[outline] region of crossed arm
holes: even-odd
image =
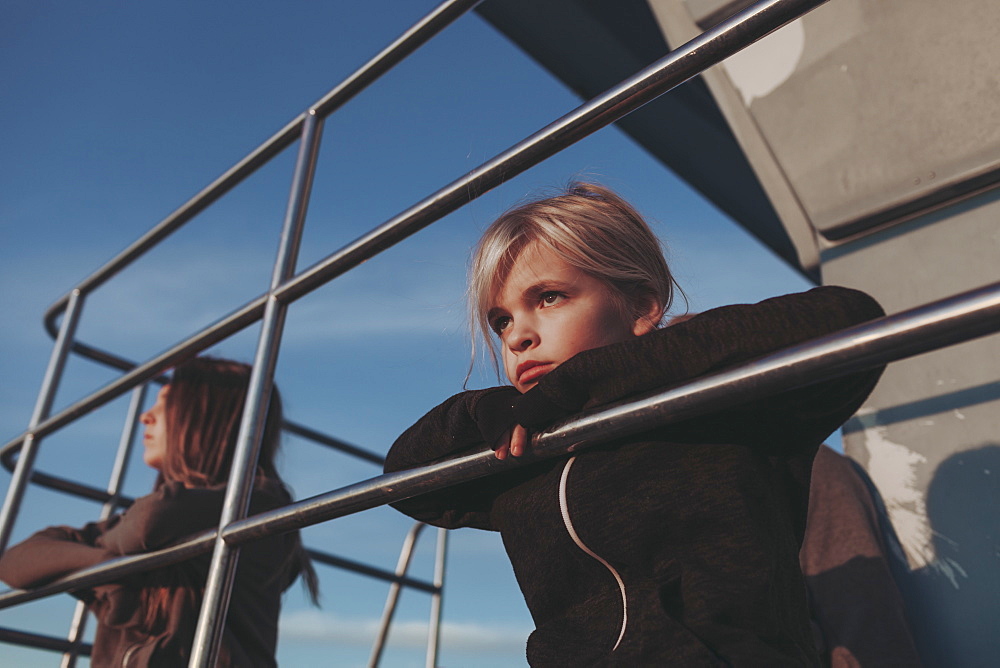
[[[529,444],[529,434],[586,409],[659,388],[666,389],[694,379],[883,315],[880,305],[864,293],[840,287],[819,287],[808,292],[777,297],[752,305],[727,306],[702,313],[682,323],[603,348],[584,351],[563,363],[522,396],[512,386],[470,391],[455,395],[428,413],[396,440],[387,457],[386,471],[412,468],[489,447],[495,449],[498,458],[523,455]],[[770,397],[753,400],[725,412],[672,425],[664,430],[679,441],[744,444],[777,456],[791,455],[816,446],[858,409],[878,380],[880,368]],[[476,526],[490,529],[488,516],[493,497],[518,479],[506,473],[473,485],[462,485],[398,504],[398,508],[416,518],[446,526]]]
[[[0,559],[0,579],[15,588],[29,588],[42,585],[79,570],[119,556],[147,552],[165,547],[185,536],[216,526],[221,510],[224,493],[215,489],[188,489],[177,483],[167,483],[152,493],[140,498],[125,512],[100,522],[89,523],[80,528],[65,526],[50,527],[36,533],[24,541],[9,548]]]

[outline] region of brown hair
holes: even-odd
[[[162,470],[165,481],[180,482],[189,487],[206,487],[227,482],[234,453],[252,368],[248,365],[225,359],[198,357],[178,366],[174,371],[166,401],[167,446]],[[274,461],[280,442],[283,415],[281,399],[277,388],[272,388],[259,454],[257,474],[258,480],[268,479],[281,482]]]
[[[474,362],[476,351],[476,341],[481,337],[495,367],[498,354],[486,314],[502,288],[518,256],[528,244],[534,242],[554,253],[568,264],[601,281],[609,288],[622,313],[633,321],[645,315],[652,300],[665,313],[672,303],[675,291],[683,294],[666,263],[660,243],[638,211],[613,191],[597,184],[576,182],[557,194],[523,203],[505,212],[487,228],[474,251],[470,266],[468,298]]]
[[[221,358],[197,357],[175,367],[165,402],[166,450],[157,487],[169,482],[179,482],[188,487],[211,487],[227,482],[235,451],[252,369],[249,365]],[[156,632],[166,623],[172,600],[180,591],[191,592],[204,586],[184,581],[179,569],[161,569],[148,574],[154,584],[142,590],[143,623],[148,632]],[[257,466],[255,485],[277,485],[287,497],[292,497],[277,471],[275,459],[280,443],[283,420],[282,402],[277,387],[273,387],[267,409]],[[275,573],[276,578],[287,574],[290,583],[296,573],[301,576],[313,602],[318,602],[318,578],[296,531],[296,545],[285,564],[284,573]],[[197,610],[196,601],[192,600],[192,609]]]

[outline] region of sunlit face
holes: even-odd
[[[551,251],[531,242],[520,253],[487,316],[491,327],[500,338],[502,359],[508,380],[522,393],[534,387],[541,378],[559,365],[579,352],[607,345],[647,333],[654,328],[651,320],[644,317],[634,321],[624,314],[607,286],[601,281],[568,264]]]
[[[159,390],[156,400],[152,407],[141,415],[140,419],[145,428],[143,440],[144,449],[143,458],[145,463],[152,468],[162,472],[167,445],[165,410],[166,406],[166,398],[171,387],[167,385]]]

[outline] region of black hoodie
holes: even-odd
[[[856,411],[877,382],[880,368],[765,398],[583,451],[567,460],[549,460],[394,504],[398,509],[418,519],[449,528],[468,526],[499,531],[536,627],[528,640],[527,657],[532,666],[631,666],[670,665],[797,666],[819,664],[810,633],[808,605],[798,561],[807,508],[811,462],[820,443]],[[386,471],[406,469],[488,447],[516,422],[535,430],[580,411],[658,388],[666,388],[883,315],[881,308],[868,295],[844,288],[824,287],[751,305],[724,306],[638,338],[581,353],[561,364],[524,395],[509,387],[459,393],[431,411],[397,440],[387,456]]]

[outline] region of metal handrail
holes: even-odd
[[[60,311],[67,310],[56,349],[64,360],[67,350],[97,357],[118,367],[115,356],[72,340],[73,305],[212,203],[302,135],[300,158],[279,258],[270,290],[56,415],[37,410],[29,430],[3,448],[23,446],[2,516],[15,515],[23,487],[29,479],[39,439],[200,351],[261,319],[263,324],[229,489],[219,528],[157,553],[114,560],[23,595],[55,592],[69,581],[72,587],[91,586],[87,578],[106,581],[120,575],[180,561],[215,548],[190,665],[209,665],[217,652],[239,546],[247,541],[323,521],[526,463],[512,459],[500,465],[489,451],[416,471],[383,476],[251,518],[245,518],[262,409],[268,395],[287,305],[552,155],[636,109],[817,6],[826,0],[764,0],[712,29],[602,95],[586,103],[297,275],[292,269],[305,209],[312,166],[302,172],[303,161],[314,164],[321,119],[477,2],[457,0],[442,5],[369,64],[296,119],[50,308],[46,315],[46,328],[52,333]],[[942,319],[923,324],[924,335],[908,347],[890,351],[860,353],[843,361],[844,350],[855,351],[851,340],[836,340],[836,355],[824,350],[804,360],[785,360],[769,374],[737,370],[739,378],[716,374],[681,388],[570,421],[537,438],[534,459],[561,454],[595,440],[602,440],[659,424],[738,402],[748,384],[759,395],[795,387],[916,353],[899,354],[899,350],[928,349],[974,336],[979,323],[935,334]],[[10,527],[6,521],[0,541],[1,550]],[[901,338],[888,330],[879,341]],[[288,233],[291,218],[297,219],[298,230]],[[60,364],[49,364],[58,378]]]
[[[122,270],[241,182],[298,139],[302,125],[310,114],[314,114],[321,120],[349,101],[381,76],[483,0],[445,0],[366,63],[248,155],[111,260],[74,287],[85,295]],[[55,319],[65,308],[68,295],[55,302],[45,313],[46,328],[53,333]]]
[[[295,435],[323,446],[380,466],[384,463],[384,457],[376,453],[285,418],[282,423],[282,431]],[[112,495],[102,488],[77,482],[73,480],[34,469],[30,479],[31,483],[56,491],[101,503],[105,503],[112,500]],[[8,471],[14,471],[20,450],[19,441],[15,441],[0,448],[0,464]],[[118,508],[126,508],[134,502],[134,498],[120,493],[115,499]]]
[[[739,13],[672,52],[635,75],[557,120],[292,278],[273,290],[272,297],[287,305],[326,283],[547,158],[635,110],[826,1],[822,0],[765,0]],[[268,296],[261,294],[216,322],[41,423],[34,430],[34,434],[45,435],[86,413],[112,400],[130,388],[160,373],[183,359],[232,335],[260,319]],[[46,322],[58,315],[61,300],[47,311]],[[4,446],[13,445],[28,436],[27,431]],[[90,285],[89,278],[80,285]]]
[[[824,381],[1000,331],[1000,282],[858,325],[690,382],[678,387],[621,403],[565,421],[533,437],[532,456],[500,460],[489,450],[408,471],[386,474],[241,520],[226,527],[222,533],[226,543],[241,544],[270,535],[295,530],[474,479],[574,451],[600,441],[614,439],[738,404],[749,394],[757,398]],[[32,591],[14,590],[0,594],[0,609],[60,592],[90,587],[155,567],[173,564],[209,551],[216,532],[208,531],[172,548],[146,554],[119,558],[78,572]]]
[[[438,588],[434,583],[401,575],[397,573],[349,559],[339,557],[313,549],[308,549],[307,552],[312,560],[326,565],[368,576],[386,582],[398,584],[427,593],[434,593]]]
[[[303,122],[311,114],[322,120],[347,102],[458,18],[478,5],[483,0],[446,0],[375,56],[248,155],[115,257],[80,283],[75,289],[83,293],[90,292],[108,280],[189,221],[288,147],[298,138]],[[71,352],[123,371],[131,371],[138,366],[114,354],[74,340]],[[258,298],[230,315],[236,328],[226,332],[216,339],[205,339],[200,350],[247,326],[259,318],[263,310],[262,298]],[[54,337],[57,331],[56,321],[67,305],[68,295],[57,301],[47,309],[43,320],[46,331]],[[244,322],[238,317],[247,309],[256,316]],[[173,364],[169,361],[159,366],[162,371]],[[84,413],[106,402],[102,401],[94,406],[82,409]],[[135,381],[131,386],[141,382],[146,378]],[[182,352],[172,360],[183,356]]]
[[[90,656],[93,646],[89,643],[75,644],[69,640],[52,636],[28,632],[4,627],[0,627],[0,642],[19,645],[36,649],[42,649],[63,652],[75,651],[77,655]]]
[[[322,119],[316,108],[310,108],[272,139],[231,169],[213,184],[72,290],[46,314],[46,327],[51,331],[54,321],[50,316],[64,308],[65,314],[28,430],[15,440],[21,450],[0,514],[0,554],[5,549],[27,485],[30,481],[37,448],[44,436],[157,375],[170,366],[262,318],[273,308],[282,314],[287,306],[273,298],[275,288],[294,274],[294,258],[287,270],[278,271],[277,264],[270,291],[251,303],[253,308],[238,309],[234,317],[223,321],[234,328],[210,327],[150,361],[128,372],[116,381],[51,418],[49,413],[68,353],[77,349],[74,331],[87,294],[140,256],[257,169],[293,141],[295,136],[301,136],[300,148],[305,145],[307,136],[317,136],[317,146],[311,150],[313,164],[306,179],[311,184]],[[327,115],[359,92],[406,56],[476,4],[476,0],[447,0],[316,104]],[[303,217],[309,198],[308,187],[296,196],[294,185],[289,204],[289,216]],[[240,496],[246,498],[245,471],[239,471],[239,477],[231,489],[241,489]],[[256,365],[250,381],[269,388],[270,376],[261,380]],[[258,407],[248,403],[246,417],[256,412]],[[284,317],[279,314],[276,328],[279,337]],[[300,165],[296,165],[296,179],[300,179]],[[256,460],[256,445],[251,449]],[[261,340],[273,338],[269,333]],[[246,438],[241,429],[240,440]]]
[[[113,495],[104,489],[74,481],[70,479],[46,473],[36,469],[32,471],[31,483],[56,491],[101,503],[113,501],[119,509],[127,508],[136,500],[132,497],[124,494]],[[380,466],[384,463],[384,457],[376,453],[293,421],[285,419],[282,423],[282,431],[301,437],[314,443]],[[0,448],[0,464],[8,471],[12,471],[16,464],[19,451],[19,443],[15,442]]]
[[[72,294],[86,295],[125,268],[245,179],[299,138],[304,120],[312,115],[321,120],[350,100],[378,78],[483,0],[446,0],[365,64],[242,160],[119,254],[81,282],[47,309],[44,318],[45,328],[52,337],[58,332],[57,319],[65,310]],[[111,353],[74,341],[71,348],[73,352],[129,373],[124,377],[87,397],[30,432],[37,436],[44,436],[167,369],[184,356],[205,348],[245,328],[260,318],[263,313],[266,295],[261,295],[227,315],[214,325],[191,337],[144,364],[138,365]],[[30,434],[26,431],[4,447],[20,443]]]
[[[314,550],[307,550],[310,558],[322,564],[362,574],[391,583],[385,607],[369,665],[377,666],[388,638],[388,628],[394,615],[399,596],[403,587],[428,593],[432,596],[431,627],[438,626],[440,619],[440,601],[443,591],[443,564],[446,551],[446,532],[439,529],[436,551],[434,581],[429,582],[408,577],[407,573],[417,538],[427,525],[417,521],[408,532],[401,550],[398,564],[395,572],[370,566],[362,563],[334,556]],[[90,644],[47,635],[35,634],[8,628],[0,627],[0,642],[14,643],[41,649],[47,649],[80,655],[89,656],[92,648]],[[436,666],[437,648],[437,637],[428,642],[427,655],[427,666]]]

